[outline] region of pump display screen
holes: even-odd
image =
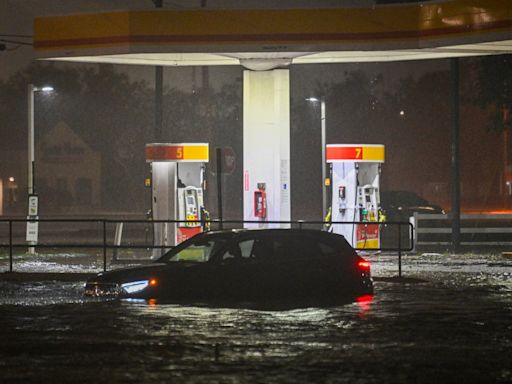
[[[189,196],[188,198],[187,196],[187,204],[190,205],[194,205],[194,200],[193,196]]]

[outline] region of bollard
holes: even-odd
[[[223,203],[222,188],[222,163],[223,159],[222,154],[222,148],[216,148],[216,156],[217,190],[217,200],[219,224],[219,229],[223,231],[223,206],[222,201]]]
[[[113,259],[114,261],[118,261],[118,253],[120,248],[117,248],[121,246],[123,229],[124,223],[122,222],[116,222],[116,226],[114,238],[114,246],[116,246],[113,250]]]
[[[106,220],[103,220],[103,270],[105,273],[107,269],[106,264],[107,266],[107,250],[106,231]]]
[[[9,220],[9,272],[13,272],[13,243],[12,224],[12,220]]]
[[[401,224],[399,221],[398,226],[398,258],[399,278],[403,277],[402,276],[402,272],[401,257],[402,257],[401,252]]]

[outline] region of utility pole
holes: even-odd
[[[456,251],[460,246],[460,149],[460,137],[459,106],[459,65],[458,58],[452,58],[451,63],[452,93],[452,129],[451,152],[451,162],[452,184],[451,198],[452,244],[453,251]]]
[[[162,142],[163,118],[163,66],[155,66],[155,116],[154,120],[155,124],[154,130],[155,142]],[[163,0],[152,0],[156,8],[163,8]]]

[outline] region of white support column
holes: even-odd
[[[177,220],[176,213],[176,163],[172,162],[152,162],[152,187],[153,189],[152,198],[153,220]],[[154,226],[154,245],[172,246],[176,245],[176,225],[172,223],[156,223]],[[153,257],[156,257],[162,254],[165,250],[154,248]]]
[[[244,220],[279,221],[287,221],[291,220],[290,197],[290,106],[289,83],[289,70],[282,69],[267,71],[244,71],[244,117],[243,140],[244,194]],[[254,207],[254,193],[260,183],[264,183],[267,200],[267,213],[266,218],[259,218],[255,216]],[[256,225],[245,225],[250,228]]]

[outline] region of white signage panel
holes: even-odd
[[[26,235],[26,241],[28,242],[32,242],[37,243],[38,239],[38,228],[39,222],[35,221],[29,221],[27,222]]]

